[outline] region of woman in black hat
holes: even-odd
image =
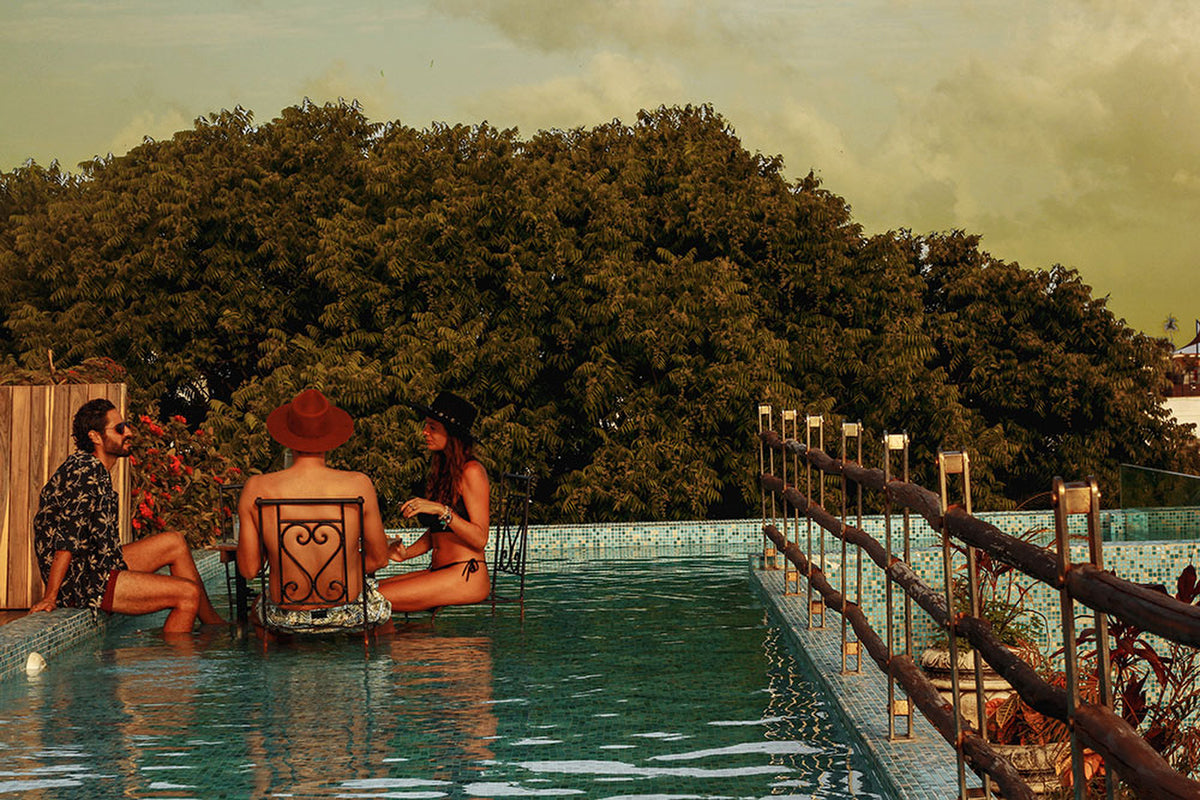
[[[378,586],[396,611],[421,611],[442,606],[477,603],[487,598],[490,589],[485,552],[489,526],[489,483],[485,468],[473,456],[474,438],[471,429],[478,412],[469,402],[449,392],[441,392],[431,406],[413,405],[425,417],[422,434],[432,461],[425,497],[412,497],[400,509],[406,518],[416,517],[428,530],[408,547],[398,538],[390,543],[389,554],[392,560],[401,561],[432,551],[431,564],[428,570],[412,572],[383,580]]]

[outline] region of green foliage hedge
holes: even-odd
[[[910,433],[914,478],[931,486],[938,447],[971,450],[977,508],[1010,506],[1047,489],[1053,476],[1095,474],[1114,492],[1119,461],[1194,472],[1198,460],[1187,436],[1162,410],[1167,345],[1128,329],[1071,270],[1030,271],[992,258],[965,232],[864,235],[843,199],[822,188],[814,174],[790,183],[779,159],[747,152],[726,121],[708,107],[665,108],[587,130],[540,132],[530,139],[485,125],[416,128],[369,122],[355,105],[305,103],[262,125],[241,108],[205,117],[167,141],[148,141],[123,156],[83,164],[78,175],[30,164],[0,176],[0,359],[7,374],[44,368],[48,349],[65,364],[106,355],[126,367],[136,398],[213,430],[225,454],[248,469],[270,469],[281,458],[262,425],[268,411],[306,386],[317,386],[356,417],[357,434],[336,459],[373,476],[390,518],[426,469],[407,401],[429,401],[439,389],[455,390],[480,405],[485,462],[495,471],[533,471],[539,477],[536,516],[552,521],[735,517],[756,513],[755,406],[761,400],[867,425],[868,464],[876,464],[883,431]]]

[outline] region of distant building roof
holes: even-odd
[[[1196,320],[1196,336],[1189,343],[1174,351],[1173,355],[1200,355],[1200,320]]]

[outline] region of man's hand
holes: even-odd
[[[66,575],[72,556],[71,551],[57,550],[54,555],[45,584],[43,598],[30,607],[30,612],[51,611],[57,607],[57,595]]]
[[[48,594],[36,603],[30,606],[30,613],[42,611],[53,611],[57,606],[57,598]]]

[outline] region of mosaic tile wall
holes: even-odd
[[[1200,540],[1157,542],[1107,542],[1104,547],[1104,568],[1119,576],[1136,583],[1163,585],[1172,593],[1179,573],[1188,565],[1200,563]],[[1046,635],[1039,644],[1044,653],[1050,653],[1062,646],[1060,598],[1057,592],[1022,575],[1014,576],[1014,593],[1020,587],[1033,585],[1024,600],[1025,606],[1042,619]],[[864,558],[861,605],[872,625],[881,635],[885,635],[886,593],[882,572],[872,560]],[[941,547],[919,546],[914,544],[910,561],[914,570],[926,584],[939,590],[944,586]],[[914,606],[912,610],[914,653],[918,654],[932,643],[938,633],[925,611]],[[841,578],[840,550],[833,551],[834,538],[829,536],[825,573],[832,586],[839,587]],[[899,589],[893,589],[893,624],[897,643],[903,635],[904,595]],[[854,580],[856,565],[852,554],[847,565],[848,595],[853,601],[857,596]],[[1072,562],[1087,561],[1087,546],[1080,544],[1072,548]],[[1077,614],[1086,613],[1084,606],[1077,606]],[[966,560],[957,557],[955,564],[960,565]],[[814,551],[819,552],[819,546],[814,543]]]
[[[687,521],[656,523],[619,523],[599,525],[565,525],[531,526],[528,535],[528,549],[531,555],[553,557],[566,555],[573,551],[607,548],[656,547],[692,547],[715,546],[726,548],[732,553],[749,553],[761,550],[763,536],[761,519],[746,520]]]
[[[758,518],[735,520],[530,526],[528,546],[531,553],[542,554],[601,548],[640,546],[681,547],[708,545],[730,547],[732,552],[754,552],[762,545],[761,522]],[[1135,539],[1135,529],[1145,529],[1145,515],[1153,513],[1161,526],[1171,526],[1181,540],[1200,539],[1200,509],[1161,509],[1152,511],[1101,511],[1101,530],[1106,541],[1123,541]],[[1053,514],[1049,511],[982,512],[975,515],[1009,535],[1026,537],[1038,544],[1049,544],[1053,538]],[[888,520],[879,515],[865,516],[861,528],[883,543],[889,522],[896,551],[903,546],[904,514],[896,513]],[[940,546],[940,537],[923,518],[913,514],[908,518],[912,548]],[[1072,535],[1086,534],[1086,518],[1080,514],[1069,518]],[[803,517],[800,521],[801,542],[807,537],[807,524]],[[789,517],[789,538],[795,539],[793,523]],[[785,521],[781,515],[774,520],[781,530]],[[849,521],[853,526],[857,521],[852,517]],[[827,533],[830,544],[835,540]]]
[[[0,626],[0,681],[24,674],[29,653],[36,651],[48,659],[55,654],[69,647],[102,634],[109,620],[106,615],[78,609],[58,609],[51,612],[32,614]],[[202,577],[208,582],[222,571],[217,553],[196,551],[195,560]]]

